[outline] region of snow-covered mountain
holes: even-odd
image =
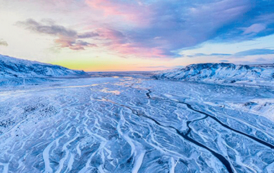
[[[32,61],[24,60],[11,57],[2,55],[0,55],[0,78],[5,78],[36,77],[58,77],[71,76],[82,75],[87,74],[83,71],[72,70],[64,67],[63,67],[56,65],[54,65]]]
[[[184,68],[177,69],[159,73],[154,76],[157,79],[165,79],[185,81],[192,81],[224,83],[244,83],[249,84],[272,85],[274,82],[274,64],[254,65],[237,65],[230,63],[205,63],[201,64],[194,64],[187,66]]]

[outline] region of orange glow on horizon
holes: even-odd
[[[89,72],[111,71],[151,71],[164,70],[172,68],[173,67],[156,66],[158,65],[152,66],[140,66],[140,64],[130,63],[121,62],[121,63],[114,62],[112,63],[108,62],[104,63],[95,63],[81,62],[83,63],[77,62],[64,62],[60,61],[62,62],[53,62],[53,64],[58,65],[71,69],[88,71]]]
[[[81,70],[92,72],[113,71],[153,71],[166,70],[180,67],[199,62],[211,62],[208,60],[204,61],[200,58],[184,58],[186,57],[172,59],[162,58],[126,58],[116,57],[99,57],[95,58],[89,57],[81,57],[81,60],[77,60],[74,58],[64,59],[60,57],[58,61],[49,62],[49,63],[57,65],[63,66],[70,69]]]
[[[60,64],[55,64],[58,65],[63,66],[70,69],[79,70],[83,70],[87,72],[91,72],[110,71],[150,71],[165,70],[170,68],[157,67],[151,68],[147,67],[140,67],[133,65],[96,65],[98,66],[90,65],[91,66],[85,65],[85,67],[81,67],[72,65],[62,64],[62,63]]]

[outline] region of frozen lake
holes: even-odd
[[[273,118],[270,113],[272,109],[274,94],[274,88],[225,86],[210,84],[155,80],[149,78],[149,74],[105,73],[92,73],[90,78],[61,79],[32,86],[5,87],[0,92],[0,172],[43,172],[47,173],[54,172],[135,172],[209,172],[274,172],[274,125]]]

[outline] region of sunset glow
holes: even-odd
[[[137,0],[133,1],[115,0],[51,0],[47,1],[37,0],[6,1],[0,0],[0,54],[19,58],[56,64],[75,69],[80,69],[88,71],[150,71],[168,69],[187,65],[192,63],[213,62],[227,62],[247,64],[262,63],[273,63],[274,45],[274,10],[272,1],[261,1],[245,0],[241,1],[231,0],[192,1],[188,0],[157,1]]]

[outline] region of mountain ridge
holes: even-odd
[[[85,75],[87,73],[86,72],[78,70],[73,70],[57,65],[48,64],[35,61],[32,61],[21,59],[16,58],[0,54],[0,78],[7,78],[28,77],[61,77]]]
[[[211,83],[225,83],[223,84],[232,83],[238,83],[255,84],[266,85],[274,83],[274,64],[267,64],[245,65],[238,65],[231,63],[201,63],[199,64],[192,64],[182,68],[161,72],[153,76],[154,78],[159,79],[177,80],[182,81],[191,81]]]

